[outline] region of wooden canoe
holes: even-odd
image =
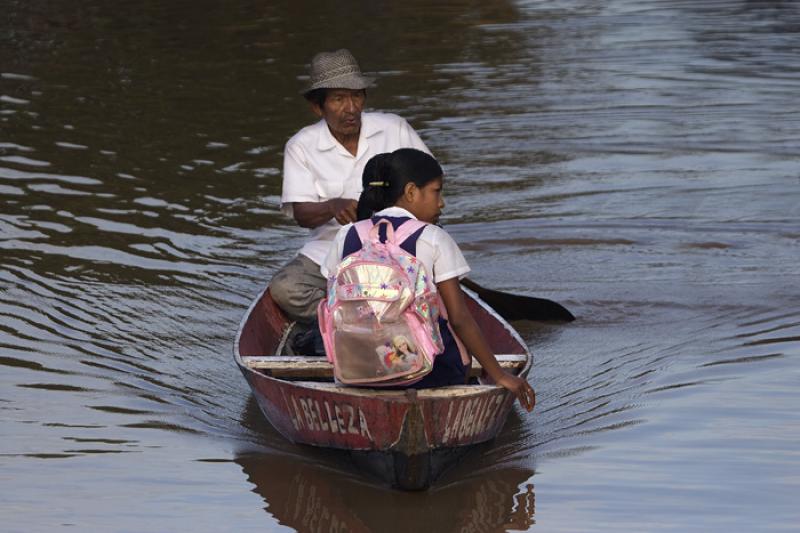
[[[247,381],[264,416],[280,433],[292,442],[348,451],[357,464],[369,470],[387,483],[405,490],[424,490],[445,470],[471,448],[494,438],[503,426],[515,400],[507,390],[489,383],[474,363],[470,384],[429,389],[392,391],[337,386],[333,381],[330,365],[321,358],[288,357],[282,354],[291,325],[265,289],[252,303],[241,323],[234,344],[234,359]],[[532,358],[525,344],[511,326],[470,291],[465,290],[469,308],[491,347],[504,367],[521,376],[528,376],[532,363]]]

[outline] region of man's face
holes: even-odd
[[[312,108],[317,116],[324,118],[329,128],[335,137],[346,137],[359,134],[361,126],[361,115],[367,93],[363,90],[339,89],[330,89],[322,107],[312,103]]]

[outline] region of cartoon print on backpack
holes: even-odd
[[[419,356],[416,352],[415,346],[403,335],[396,335],[391,342],[387,342],[377,347],[376,352],[381,358],[388,372],[402,372],[407,371],[415,367]]]

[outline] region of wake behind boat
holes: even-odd
[[[356,462],[390,485],[407,490],[425,489],[443,472],[470,449],[495,437],[502,428],[515,400],[510,392],[489,382],[474,358],[469,384],[427,389],[384,390],[367,388],[344,387],[334,383],[332,367],[324,357],[286,355],[292,326],[265,289],[252,303],[239,327],[234,344],[234,359],[249,384],[261,410],[269,422],[291,442],[348,451]],[[469,309],[504,369],[525,378],[532,367],[532,358],[526,346],[512,327],[472,292],[465,289],[465,298]]]

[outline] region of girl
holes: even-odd
[[[433,278],[445,308],[447,319],[440,319],[440,332],[445,348],[444,352],[436,357],[432,371],[411,388],[422,388],[465,383],[470,365],[469,355],[463,357],[458,347],[459,339],[469,353],[473,354],[493,381],[511,391],[526,410],[531,411],[535,403],[534,391],[527,381],[504,371],[499,364],[466,306],[458,278],[471,271],[455,241],[440,227],[436,226],[444,206],[442,195],[443,173],[437,161],[425,152],[409,148],[403,148],[390,153],[379,154],[370,159],[365,167],[362,178],[363,188],[357,207],[358,220],[363,220],[375,216],[374,220],[387,219],[396,227],[412,217],[428,224],[405,241],[401,246],[423,263]],[[339,231],[327,256],[321,267],[322,274],[327,277],[335,271],[342,258],[359,250],[362,246],[357,233],[349,224]],[[452,336],[450,327],[458,338]]]

